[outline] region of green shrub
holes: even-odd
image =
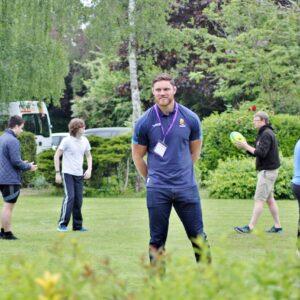
[[[283,114],[279,114],[281,115],[275,115],[272,119],[272,124],[276,133],[278,140],[279,147],[281,152],[284,157],[288,157],[293,155],[294,149],[296,143],[300,137],[300,120],[299,116],[295,116]]]
[[[197,265],[184,258],[179,258],[175,260],[167,259],[167,272],[163,276],[148,266],[148,261],[144,264],[147,266],[139,285],[130,290],[129,285],[124,275],[115,271],[108,259],[96,260],[88,257],[80,249],[76,240],[68,241],[61,236],[54,245],[48,247],[44,253],[36,253],[31,257],[24,257],[17,255],[6,259],[4,264],[0,265],[0,290],[1,300],[18,299],[84,299],[88,300],[105,299],[151,300],[162,299],[235,299],[246,300],[250,299],[271,300],[295,300],[299,300],[300,270],[300,260],[293,256],[281,256],[269,251],[262,257],[250,263],[247,259],[243,260],[226,256],[219,251],[218,258],[210,265],[203,263]],[[65,255],[67,248],[72,255]]]
[[[300,269],[300,261],[293,257],[284,257],[278,260],[278,254],[267,253],[265,258],[257,259],[254,263],[250,264],[245,260],[233,259],[230,261],[227,257],[223,256],[218,263],[214,263],[210,265],[201,264],[197,267],[191,265],[183,259],[168,264],[166,276],[152,278],[146,281],[134,299],[192,299],[206,300],[215,299],[237,299],[241,300],[258,299],[262,300],[271,299],[283,300],[287,299],[294,300],[299,299]]]
[[[37,163],[36,148],[36,143],[34,134],[30,132],[22,132],[22,133],[18,138],[20,142],[21,148],[21,157],[23,160],[27,160],[29,162],[33,162]],[[29,184],[33,179],[35,175],[34,172],[27,171],[22,173],[22,185],[24,186],[28,186]]]
[[[200,161],[198,162],[201,173],[201,179],[204,180],[207,178],[209,171],[217,168],[219,161],[224,160],[229,157],[240,158],[244,155],[230,142],[229,136],[232,131],[238,131],[244,135],[250,145],[254,145],[257,133],[253,126],[253,117],[256,112],[244,105],[240,110],[236,110],[219,114],[213,114],[209,117],[204,119],[202,124],[204,135],[204,143]],[[287,157],[292,155],[295,144],[299,138],[300,126],[300,120],[298,116],[282,115],[284,114],[272,116],[271,112],[271,122],[274,128],[275,133],[278,139],[279,148],[283,156]],[[255,110],[262,110],[265,108],[257,106]]]
[[[112,194],[116,195],[134,188],[135,179],[137,175],[131,156],[131,135],[122,135],[122,136],[110,138],[104,138],[93,136],[88,137],[92,148],[93,166],[92,175],[91,179],[85,182],[86,187],[84,192],[86,196],[93,195]],[[41,152],[38,156],[38,161],[39,167],[37,175],[39,176],[43,175],[47,183],[55,184],[55,174],[53,158],[55,153],[52,149]],[[85,162],[84,169],[87,167]]]
[[[293,157],[288,157],[286,158],[281,158],[281,166],[279,170],[279,175],[277,180],[275,184],[275,198],[282,199],[294,199],[294,197],[291,188],[291,180],[293,176]]]
[[[203,120],[202,124],[204,136],[204,142],[200,160],[198,164],[201,172],[201,178],[206,179],[210,170],[214,170],[218,166],[218,162],[228,157],[243,157],[243,155],[231,142],[229,136],[232,131],[237,131],[244,135],[249,143],[252,144],[255,142],[256,131],[253,127],[253,119],[254,111],[241,110],[240,111],[226,112],[219,114],[216,113]]]
[[[255,192],[256,184],[255,158],[248,157],[241,159],[235,159],[229,158],[224,161],[219,161],[218,168],[211,172],[205,183],[210,196],[219,199],[248,199],[253,198]],[[293,174],[293,162],[292,158],[282,158],[281,160],[282,164],[279,170],[279,175],[275,185],[275,198],[280,199],[293,199],[290,182]]]
[[[28,186],[38,190],[49,188],[50,184],[46,179],[43,174],[39,173],[38,172],[30,182]]]
[[[55,176],[54,161],[54,157],[55,151],[51,149],[48,149],[38,154],[38,167],[37,176],[43,176],[46,182],[50,184],[55,184]]]
[[[105,190],[112,194],[118,194],[124,191],[124,190],[133,188],[136,176],[135,168],[131,156],[131,135],[122,135],[118,137],[109,138],[104,138],[92,136],[89,139],[92,148],[93,162],[93,171],[91,180],[86,184],[89,186],[101,190]],[[126,187],[124,184],[128,182]]]

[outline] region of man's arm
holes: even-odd
[[[91,151],[86,151],[85,154],[87,162],[87,165],[88,167],[84,174],[84,179],[89,179],[91,177],[92,167],[92,158]]]
[[[144,159],[144,157],[147,151],[147,146],[145,146],[137,144],[132,144],[132,155],[134,163],[138,171],[143,178],[146,178],[147,176],[148,170],[147,165]]]
[[[55,177],[55,182],[59,184],[62,183],[62,180],[60,172],[60,157],[62,156],[63,152],[61,149],[57,149],[55,153],[54,158],[55,174],[56,172]]]
[[[202,145],[202,139],[196,139],[198,140],[191,141],[190,144],[190,150],[193,163],[195,163],[199,158],[201,153]]]
[[[21,159],[21,155],[20,144],[18,140],[16,138],[15,140],[10,142],[8,145],[8,150],[11,164],[17,169],[24,171],[31,170],[33,163],[29,163]]]

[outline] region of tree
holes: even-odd
[[[156,63],[158,57],[159,51],[172,51],[183,47],[185,37],[180,30],[170,28],[167,23],[168,13],[176,1],[172,0],[163,1],[159,0],[104,0],[100,1],[94,1],[90,11],[92,15],[88,29],[89,34],[93,40],[99,52],[106,56],[112,57],[110,72],[120,71],[120,69],[124,70],[128,73],[129,85],[128,81],[123,82],[123,90],[130,86],[131,97],[132,101],[133,121],[141,114],[141,103],[140,99],[149,99],[151,96],[151,78],[162,70]],[[88,101],[95,103],[97,101],[103,103],[103,99],[98,99],[88,91],[87,95],[84,100],[88,107]],[[75,106],[80,106],[80,102],[76,101]]]
[[[136,49],[137,43],[136,45],[135,24],[135,18],[134,14],[136,9],[136,0],[129,0],[128,11],[129,29],[130,29],[128,45],[128,60],[129,64],[130,84],[131,91],[132,109],[132,125],[133,127],[136,121],[141,115],[141,107],[140,94],[138,86],[138,79],[137,62]]]
[[[88,90],[88,94],[80,98],[76,98],[72,107],[74,116],[80,117],[84,119],[89,127],[104,127],[123,126],[130,116],[132,111],[131,107],[129,86],[127,91],[123,89],[123,83],[129,81],[129,74],[122,70],[113,70],[110,63],[112,60],[111,56],[106,56],[96,53],[93,60],[82,64],[82,66],[90,73],[90,79],[83,81]],[[117,58],[114,59],[117,63]]]
[[[67,74],[69,69],[68,54],[64,44],[66,36],[66,32],[74,24],[79,25],[78,16],[83,7],[80,0],[67,1],[51,0],[0,0],[0,79],[0,101],[35,99],[50,101],[57,103],[65,87],[64,78]]]
[[[197,65],[198,70],[192,74],[192,78],[201,79],[208,74],[212,74],[218,83],[215,93],[215,97],[222,97],[227,104],[237,106],[242,100],[260,100],[271,105],[276,112],[295,113],[300,113],[300,41],[299,37],[300,19],[299,7],[291,1],[286,7],[278,6],[272,0],[256,1],[247,0],[243,1],[233,0],[225,3],[220,7],[212,3],[205,12],[209,18],[210,26],[214,28],[215,34],[211,34],[208,29],[194,30],[195,37],[202,42],[195,46],[195,52],[201,59],[201,64]]]

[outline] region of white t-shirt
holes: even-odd
[[[62,173],[65,173],[77,176],[83,176],[83,162],[84,156],[86,151],[90,151],[91,149],[90,143],[86,137],[82,136],[78,138],[72,136],[68,136],[63,139],[59,145],[59,149],[63,151],[62,166]]]

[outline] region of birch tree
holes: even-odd
[[[157,63],[159,51],[170,51],[182,47],[183,43],[178,41],[184,36],[179,30],[173,29],[168,25],[168,20],[169,14],[174,8],[175,0],[102,0],[100,1],[94,1],[91,10],[91,18],[88,29],[88,32],[95,44],[95,48],[101,53],[112,56],[119,57],[119,64],[127,65],[129,74],[132,105],[132,122],[134,123],[141,114],[142,110],[141,103],[141,92],[140,87],[142,86],[143,97],[149,97],[151,89],[151,80],[157,73],[162,72]]]
[[[132,125],[134,126],[136,120],[140,117],[141,113],[141,105],[139,89],[138,84],[137,59],[136,54],[136,38],[134,29],[135,25],[134,13],[136,8],[136,4],[135,0],[129,0],[128,11],[129,28],[130,28],[128,47],[128,60],[129,64],[130,82],[131,91],[132,109]]]

